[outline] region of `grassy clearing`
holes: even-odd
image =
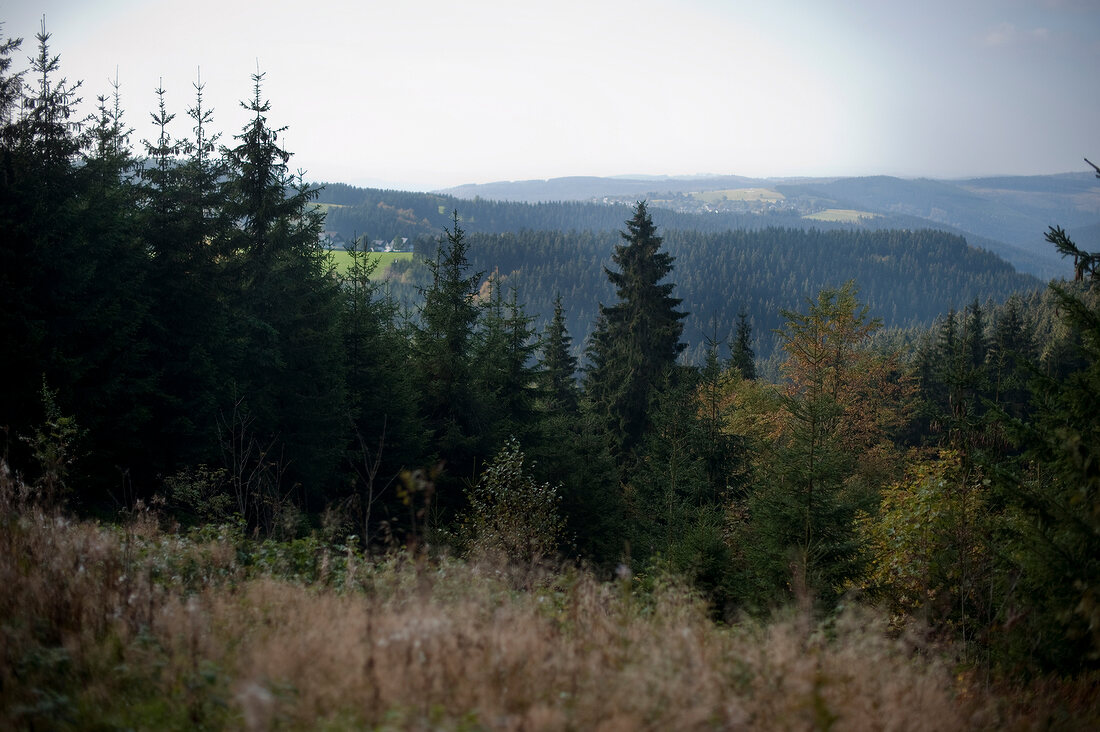
[[[371,280],[380,280],[385,278],[390,265],[399,260],[410,260],[414,257],[412,252],[380,252],[378,253],[370,253],[370,257],[378,263],[372,276]],[[330,253],[339,272],[346,272],[351,263],[351,254],[344,250],[332,250]]]
[[[247,540],[239,527],[211,526],[186,532],[165,529],[151,511],[133,511],[120,526],[77,521],[27,502],[27,491],[3,470],[0,477],[0,727],[46,729],[130,728],[151,729],[727,729],[1029,729],[1044,724],[1065,728],[1096,728],[1095,682],[1054,680],[1025,689],[991,687],[951,667],[950,657],[915,634],[890,640],[881,615],[854,607],[822,623],[794,608],[768,622],[714,623],[699,598],[671,577],[601,582],[586,571],[392,555],[372,561],[351,547],[307,539],[281,543]]]
[[[733,189],[699,192],[695,192],[691,194],[695,199],[712,204],[727,201],[770,202],[784,200],[784,195],[774,190],[763,188],[746,188],[744,189]]]
[[[802,218],[813,220],[829,222],[850,223],[858,223],[863,220],[877,218],[879,214],[857,210],[843,209],[827,209],[822,211],[806,215]]]

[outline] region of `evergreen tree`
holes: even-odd
[[[672,297],[674,284],[661,282],[671,273],[673,257],[660,249],[661,241],[644,202],[639,202],[621,237],[626,242],[617,246],[611,258],[619,271],[605,268],[605,274],[616,289],[617,303],[608,307],[601,304],[596,327],[588,351],[590,362],[586,383],[586,394],[605,423],[619,461],[623,463],[640,443],[648,424],[648,409],[651,396],[667,381],[678,356],[685,346],[680,340],[686,313],[675,310],[682,300]]]
[[[719,343],[713,338],[707,338],[707,348],[703,367],[698,374],[698,382],[694,399],[702,442],[697,448],[705,468],[708,500],[716,504],[727,501],[732,497],[731,493],[743,489],[739,474],[740,462],[738,454],[743,446],[740,439],[730,433],[727,425],[730,415],[729,391],[734,379],[744,377],[732,362],[728,369],[722,367],[719,358]]]
[[[555,297],[553,316],[545,330],[542,343],[542,365],[543,387],[550,405],[550,409],[574,412],[578,405],[578,394],[576,382],[578,363],[571,350],[572,340],[567,330],[561,296],[559,292]]]
[[[79,380],[73,386],[79,395],[77,403],[82,425],[89,430],[87,469],[101,480],[121,469],[131,471],[131,478],[141,486],[159,467],[148,462],[156,432],[149,430],[151,416],[149,406],[155,391],[155,377],[148,365],[151,353],[149,316],[148,259],[140,212],[140,188],[136,185],[137,163],[133,158],[116,82],[111,97],[99,96],[96,113],[88,119],[88,139],[78,171],[79,197],[86,207],[69,236],[80,247],[85,262],[95,267],[78,291],[70,293],[77,316],[65,347],[85,364]]]
[[[541,381],[538,421],[539,435],[530,452],[536,459],[532,466],[542,480],[561,485],[561,510],[566,523],[566,537],[578,555],[602,567],[611,567],[622,560],[626,521],[616,466],[589,409],[581,409],[575,378],[578,366],[572,351],[560,294],[555,297],[554,315],[546,328],[542,341],[541,369],[538,374]]]
[[[343,299],[343,339],[347,378],[347,409],[352,433],[347,455],[356,477],[355,497],[365,544],[371,542],[377,521],[401,512],[395,502],[396,496],[386,490],[402,470],[417,466],[425,448],[423,429],[417,411],[417,399],[409,369],[410,345],[408,334],[399,321],[398,305],[371,278],[378,260],[363,249],[365,238],[359,238],[349,248],[351,263],[341,279]]]
[[[451,479],[472,478],[479,449],[480,424],[479,419],[480,406],[472,390],[472,343],[480,312],[475,300],[483,273],[468,274],[468,242],[455,210],[452,225],[438,241],[435,257],[426,263],[431,274],[431,284],[424,292],[418,320],[413,333],[413,367],[416,371],[416,386],[420,401],[420,409],[433,448]],[[450,509],[461,505],[462,495],[455,485],[453,490],[443,490],[439,495],[441,504]]]
[[[38,398],[44,379],[62,413],[73,415],[89,432],[83,469],[95,473],[95,480],[79,481],[85,494],[117,482],[119,473],[138,461],[148,435],[145,403],[148,392],[142,331],[145,326],[144,251],[137,220],[137,201],[131,181],[134,167],[118,98],[101,97],[86,134],[74,118],[77,88],[60,77],[60,57],[51,54],[44,22],[21,99],[23,113],[4,119],[2,181],[0,188],[0,291],[0,346],[5,354],[5,379],[0,391],[5,416],[1,418],[18,436],[42,420]],[[14,77],[3,81],[9,112],[14,112]],[[14,441],[14,464],[20,464],[18,441]]]
[[[483,306],[473,344],[473,384],[481,406],[481,445],[484,450],[495,451],[510,438],[515,438],[523,445],[528,445],[537,432],[536,409],[538,374],[534,365],[534,355],[538,345],[531,325],[533,318],[527,315],[519,304],[516,289],[505,301],[498,278],[493,277],[487,282],[488,300]]]
[[[74,296],[91,276],[92,263],[78,254],[80,238],[72,236],[78,225],[78,174],[75,163],[82,144],[65,123],[73,113],[78,87],[57,79],[61,60],[49,52],[49,38],[43,23],[29,73],[3,76],[3,157],[0,184],[0,293],[0,348],[5,355],[6,377],[0,381],[0,402],[5,413],[2,421],[18,435],[40,420],[38,398],[44,376],[63,404],[65,413],[72,413],[72,381],[80,367],[66,343],[72,329],[58,327],[73,321],[77,314]],[[19,47],[21,39],[4,41],[5,75],[12,59],[5,57]],[[25,457],[19,440],[10,440],[15,464],[20,465]]]
[[[756,557],[754,565],[765,594],[789,580],[792,567],[798,570],[795,578],[829,600],[857,573],[859,559],[853,521],[858,510],[872,511],[880,480],[889,476],[894,459],[890,436],[903,421],[907,389],[897,376],[896,354],[879,354],[870,347],[870,338],[882,322],[868,317],[868,308],[859,303],[851,281],[840,290],[823,290],[804,313],[784,311],[787,323],[779,333],[788,356],[783,368],[787,379],[782,432],[771,446],[748,506],[754,521],[754,540],[747,550]]]
[[[1019,296],[1013,296],[1006,303],[996,319],[989,354],[992,397],[999,406],[1014,417],[1019,418],[1025,416],[1030,396],[1027,386],[1028,375],[1026,364],[1034,362],[1037,355],[1035,346],[1033,328],[1024,320]]]
[[[225,386],[230,379],[225,365],[228,326],[226,285],[221,245],[229,238],[229,224],[221,214],[223,203],[219,181],[225,166],[213,154],[217,136],[208,136],[211,112],[202,107],[202,84],[196,84],[196,105],[187,111],[194,124],[192,139],[172,139],[167,127],[176,115],[168,112],[163,87],[157,88],[158,109],[150,115],[158,131],[157,139],[144,142],[146,155],[153,163],[142,171],[144,231],[151,257],[148,268],[152,304],[151,367],[157,379],[157,394],[150,405],[163,436],[156,446],[159,461],[168,475],[178,466],[215,463],[220,457],[216,428],[218,409],[232,399]]]
[[[232,315],[236,329],[232,369],[241,402],[262,442],[280,444],[289,482],[309,480],[310,497],[330,486],[343,455],[342,437],[345,433],[343,357],[340,334],[341,297],[330,259],[319,243],[323,219],[312,203],[318,193],[288,171],[289,152],[280,147],[278,138],[283,129],[270,127],[266,118],[271,106],[262,97],[263,74],[256,73],[252,99],[241,104],[252,116],[236,139],[236,146],[222,151],[227,161],[225,213],[235,223],[225,243],[233,285]]]
[[[756,379],[755,353],[751,345],[751,338],[752,328],[746,311],[742,308],[739,312],[734,344],[731,355],[731,365],[739,371],[744,379]]]
[[[1057,669],[1095,663],[1100,653],[1100,289],[1092,276],[1080,283],[1050,284],[1061,319],[1075,336],[1077,366],[1065,374],[1047,375],[1033,367],[1034,416],[1028,421],[1006,420],[1007,427],[1023,451],[1024,469],[1015,475],[1001,471],[1011,505],[1026,519],[1018,524],[1009,556],[1014,564],[1013,585],[1018,577],[1026,625],[1027,655]]]

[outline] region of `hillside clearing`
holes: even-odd
[[[827,209],[825,210],[803,216],[806,219],[826,222],[847,223],[858,223],[863,220],[876,218],[881,215],[864,211],[849,209]]]
[[[373,252],[368,254],[371,260],[378,263],[372,275],[371,279],[375,281],[385,279],[390,266],[397,261],[412,260],[413,252]],[[330,250],[329,254],[331,255],[337,269],[341,273],[346,273],[351,264],[351,253],[345,250]]]
[[[719,203],[723,201],[770,202],[784,200],[785,196],[777,191],[765,188],[744,188],[742,189],[732,189],[698,192],[693,192],[690,196],[707,203]]]

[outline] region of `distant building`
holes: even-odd
[[[339,232],[333,231],[324,231],[319,234],[319,242],[323,248],[333,250],[337,249],[342,250],[347,250],[347,243]]]

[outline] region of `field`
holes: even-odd
[[[783,194],[773,190],[762,188],[746,188],[744,189],[733,189],[699,192],[691,193],[692,197],[704,202],[713,204],[725,201],[770,202],[785,200]]]
[[[936,645],[917,626],[895,638],[881,613],[853,605],[826,618],[813,618],[808,599],[765,620],[715,621],[701,599],[673,576],[630,577],[607,581],[575,567],[518,566],[482,559],[395,553],[370,558],[349,542],[311,538],[280,542],[248,539],[241,525],[212,525],[185,530],[139,505],[115,524],[81,521],[33,504],[33,491],[15,480],[0,463],[0,729],[430,729],[434,730],[837,729],[1097,729],[1095,678],[1034,680],[1028,687],[998,683],[958,664],[952,647]]]
[[[410,252],[380,252],[368,254],[372,260],[379,262],[372,276],[372,280],[380,280],[384,278],[391,264],[396,261],[403,260],[411,260],[414,255]],[[339,271],[344,273],[351,264],[351,256],[349,252],[342,250],[332,250],[330,253]]]
[[[878,217],[878,214],[863,211],[847,209],[829,209],[804,216],[803,218],[812,220],[828,222],[849,223],[858,223],[865,219],[872,219]]]

